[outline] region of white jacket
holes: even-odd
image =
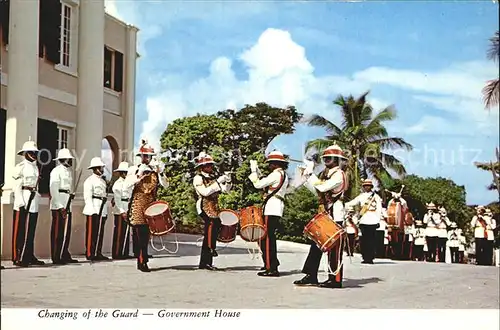
[[[129,212],[128,211],[129,200],[131,197],[134,186],[130,181],[121,177],[116,180],[112,187],[115,206],[112,212],[116,215],[118,215]]]
[[[14,185],[14,202],[13,209],[17,211],[22,207],[26,207],[29,200],[31,194],[31,190],[22,189],[23,186],[33,188],[37,188],[37,184],[39,179],[39,172],[36,161],[31,162],[25,159],[16,165],[14,172],[13,177],[16,181]],[[39,209],[40,194],[36,191],[33,199],[30,205],[29,213],[37,213]]]
[[[438,227],[441,221],[441,217],[438,213],[434,213],[431,215],[430,213],[426,213],[423,218],[423,222],[426,226],[426,236],[431,237],[438,237],[439,235],[439,231]]]
[[[211,184],[206,186],[203,181],[203,177],[208,178],[210,175],[202,171],[201,174],[197,174],[193,179],[193,184],[198,197],[196,204],[197,212],[199,216],[202,212],[201,203],[203,197],[207,197],[217,192],[227,192],[232,188],[230,183],[223,184],[219,184],[216,180]]]
[[[284,200],[289,181],[288,177],[283,169],[277,168],[266,177],[259,179],[258,174],[254,172],[249,175],[249,179],[253,184],[256,189],[262,189],[268,187],[267,192],[268,195],[278,188],[279,184],[283,180],[283,184],[279,191],[272,197],[268,200],[264,208],[264,216],[277,216],[282,217],[284,210]]]
[[[67,167],[61,164],[59,164],[51,171],[50,176],[50,209],[52,210],[65,209],[71,192],[73,188],[73,176],[71,167]],[[72,208],[70,207],[70,213]]]
[[[358,205],[362,207],[368,202],[370,198],[375,197],[371,203],[368,207],[367,211],[360,219],[359,223],[367,225],[374,225],[379,224],[382,214],[382,201],[379,195],[376,193],[372,196],[373,192],[363,192],[355,198],[344,205],[347,207]]]
[[[169,184],[169,183],[166,177],[162,174],[158,174],[158,180],[160,184],[163,188],[168,188]],[[133,173],[138,174],[139,169],[139,165],[134,165],[131,170],[129,167],[129,171],[133,171]],[[156,172],[155,168],[152,166],[148,165],[152,170],[152,171]],[[138,180],[137,175],[136,177],[135,176],[137,182]]]
[[[323,193],[331,191],[334,196],[338,196],[342,194],[345,190],[347,186],[347,180],[344,172],[338,167],[335,167],[328,170],[327,177],[328,179],[324,180],[320,180],[313,172],[308,179],[308,183],[315,188],[316,192],[321,192]],[[333,205],[333,217],[336,222],[342,222],[344,218],[344,206],[342,200],[337,200]],[[327,205],[328,209],[332,207],[332,205]]]
[[[422,227],[416,227],[414,231],[414,244],[420,246],[421,246],[425,245],[426,241],[425,236],[426,238],[426,230]]]
[[[451,248],[458,248],[460,244],[460,235],[458,231],[458,229],[453,229],[448,232],[448,237],[447,246]]]
[[[483,222],[484,220],[483,225],[481,221],[479,221],[479,217],[477,215],[472,218],[471,225],[471,227],[474,228],[474,237],[477,238],[486,238],[489,240],[494,240],[494,235],[493,231],[496,227],[496,223],[494,219],[488,216],[482,216]]]
[[[448,234],[447,227],[451,226],[451,223],[448,217],[446,216],[440,216],[440,222],[438,225],[438,237],[441,238],[447,238],[448,236]]]
[[[89,215],[98,214],[103,201],[93,197],[107,197],[106,183],[99,175],[92,174],[85,180],[83,188],[83,193],[85,205],[83,211],[83,215]],[[107,217],[108,212],[107,205],[104,205],[103,210],[101,216],[102,218]]]

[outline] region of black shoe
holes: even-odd
[[[212,249],[211,251],[212,257],[217,257],[218,255],[218,254],[215,249]]]
[[[96,260],[102,261],[106,261],[110,259],[109,258],[101,254],[99,254],[98,256],[97,254]]]
[[[212,271],[218,270],[217,268],[211,265],[199,265],[199,269],[211,270]]]
[[[31,264],[29,262],[17,261],[19,262],[15,262],[14,265],[20,267],[29,267]]]
[[[138,267],[136,268],[142,272],[151,272],[151,271],[146,263],[141,263],[143,264],[138,264]]]
[[[75,259],[70,258],[68,259],[64,259],[62,260],[63,262],[68,264],[71,263],[78,263],[79,261]]]
[[[264,266],[260,268],[261,271],[265,271],[267,268]]]
[[[342,283],[337,282],[333,280],[330,279],[326,281],[319,284],[318,286],[324,288],[342,288]]]
[[[42,266],[40,265],[45,265],[45,262],[42,261],[37,259],[38,258],[33,258],[29,263],[29,264],[33,265]]]
[[[62,260],[58,260],[54,261],[53,259],[52,264],[55,265],[64,265],[67,263]]]
[[[315,286],[319,284],[317,278],[309,275],[306,275],[306,276],[299,280],[293,282],[294,285],[298,285],[305,286],[309,285],[311,286]]]
[[[366,261],[364,260],[360,263],[365,264],[374,264],[374,262],[372,261]]]
[[[265,270],[265,271],[257,273],[258,276],[269,277],[279,277],[280,275],[280,273],[276,270]]]

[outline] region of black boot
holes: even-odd
[[[258,276],[269,277],[279,277],[280,275],[280,274],[277,269],[273,270],[267,270],[260,272],[257,274]]]
[[[29,264],[33,265],[42,266],[40,265],[45,265],[45,262],[42,261],[37,259],[36,257],[33,257],[31,261],[30,260]]]
[[[138,270],[140,270],[142,272],[151,272],[151,271],[148,266],[147,263],[139,263],[138,266]]]
[[[342,288],[342,283],[340,282],[336,282],[336,281],[332,279],[328,279],[328,280],[319,284],[319,287],[326,288]]]
[[[217,268],[211,265],[199,265],[199,269],[202,269],[214,271],[218,269]]]
[[[311,275],[307,275],[301,279],[294,282],[293,284],[295,285],[306,286],[311,285],[309,286],[314,286],[318,285],[318,281],[317,277],[312,277]]]

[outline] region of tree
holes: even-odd
[[[487,109],[498,106],[500,97],[500,82],[498,78],[489,80],[485,86],[482,91],[484,104]],[[487,52],[487,58],[497,63],[500,55],[499,31],[497,31],[491,39],[490,37],[490,46]]]
[[[231,110],[222,111],[214,115],[199,115],[178,119],[169,124],[161,138],[161,145],[164,150],[170,150],[170,155],[163,159],[167,163],[166,172],[170,182],[169,188],[160,190],[160,198],[170,203],[174,217],[188,223],[196,223],[195,192],[191,182],[195,171],[193,160],[202,150],[212,155],[216,164],[216,169],[220,172],[231,171],[233,186],[230,193],[221,195],[221,207],[235,210],[262,202],[262,193],[256,190],[248,179],[250,173],[249,160],[254,159],[259,162],[259,167],[265,175],[267,167],[264,163],[265,159],[264,153],[270,141],[280,134],[289,134],[294,132],[294,126],[303,116],[293,107],[280,108],[272,107],[264,103],[258,103],[253,106],[247,105],[239,111]]]
[[[317,213],[318,207],[319,205],[317,196],[306,188],[302,186],[290,194],[286,197],[284,214],[281,223],[281,225],[278,231],[278,237],[281,239],[304,243],[306,240],[303,234],[303,230],[306,225]]]
[[[486,188],[489,190],[497,190],[499,195],[499,201],[500,199],[500,184],[499,180],[500,174],[500,156],[498,148],[496,150],[496,154],[497,160],[494,162],[484,163],[480,162],[476,162],[474,163],[477,168],[487,171],[489,171],[492,173],[493,179],[492,183]]]
[[[333,143],[337,143],[349,156],[347,167],[350,173],[349,178],[349,189],[346,196],[351,198],[358,193],[360,186],[360,177],[365,178],[371,177],[379,183],[385,178],[392,177],[391,172],[395,173],[397,177],[405,175],[406,171],[402,163],[394,156],[385,151],[401,147],[406,150],[412,150],[412,146],[402,138],[389,136],[384,124],[396,118],[397,113],[394,107],[390,106],[376,113],[366,99],[369,92],[366,92],[356,99],[351,95],[347,97],[340,95],[333,101],[334,105],[338,106],[342,116],[342,122],[340,126],[320,115],[313,115],[308,121],[309,125],[325,128],[328,135],[323,138],[309,141],[306,147],[307,152],[312,149],[321,151]]]
[[[467,237],[470,238],[472,233],[469,224],[475,210],[468,207],[466,203],[466,192],[464,186],[460,186],[451,180],[439,177],[437,178],[425,178],[414,175],[409,175],[401,180],[397,179],[393,181],[391,185],[384,188],[394,191],[400,189],[401,185],[405,185],[402,196],[407,202],[410,210],[416,219],[422,220],[426,211],[426,203],[432,202],[445,207],[447,211],[449,219],[456,222],[459,228],[462,228]]]

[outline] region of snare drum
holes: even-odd
[[[265,237],[267,232],[265,227],[262,209],[253,205],[248,207],[244,208],[240,211],[240,235],[244,240],[249,242],[253,242],[261,240]]]
[[[172,216],[170,211],[169,204],[163,201],[155,201],[149,205],[144,212],[145,218],[148,224],[151,235],[156,236],[160,236],[164,235],[173,230],[175,226],[175,222]]]
[[[234,211],[225,209],[219,213],[219,217],[221,221],[221,228],[218,237],[217,241],[224,243],[230,243],[236,239],[237,232],[237,228],[239,220],[238,214]]]
[[[334,221],[332,217],[325,212],[318,214],[308,223],[304,229],[304,234],[309,238],[315,242],[320,250],[324,252],[330,251],[335,245],[342,237],[345,233],[344,229]]]

